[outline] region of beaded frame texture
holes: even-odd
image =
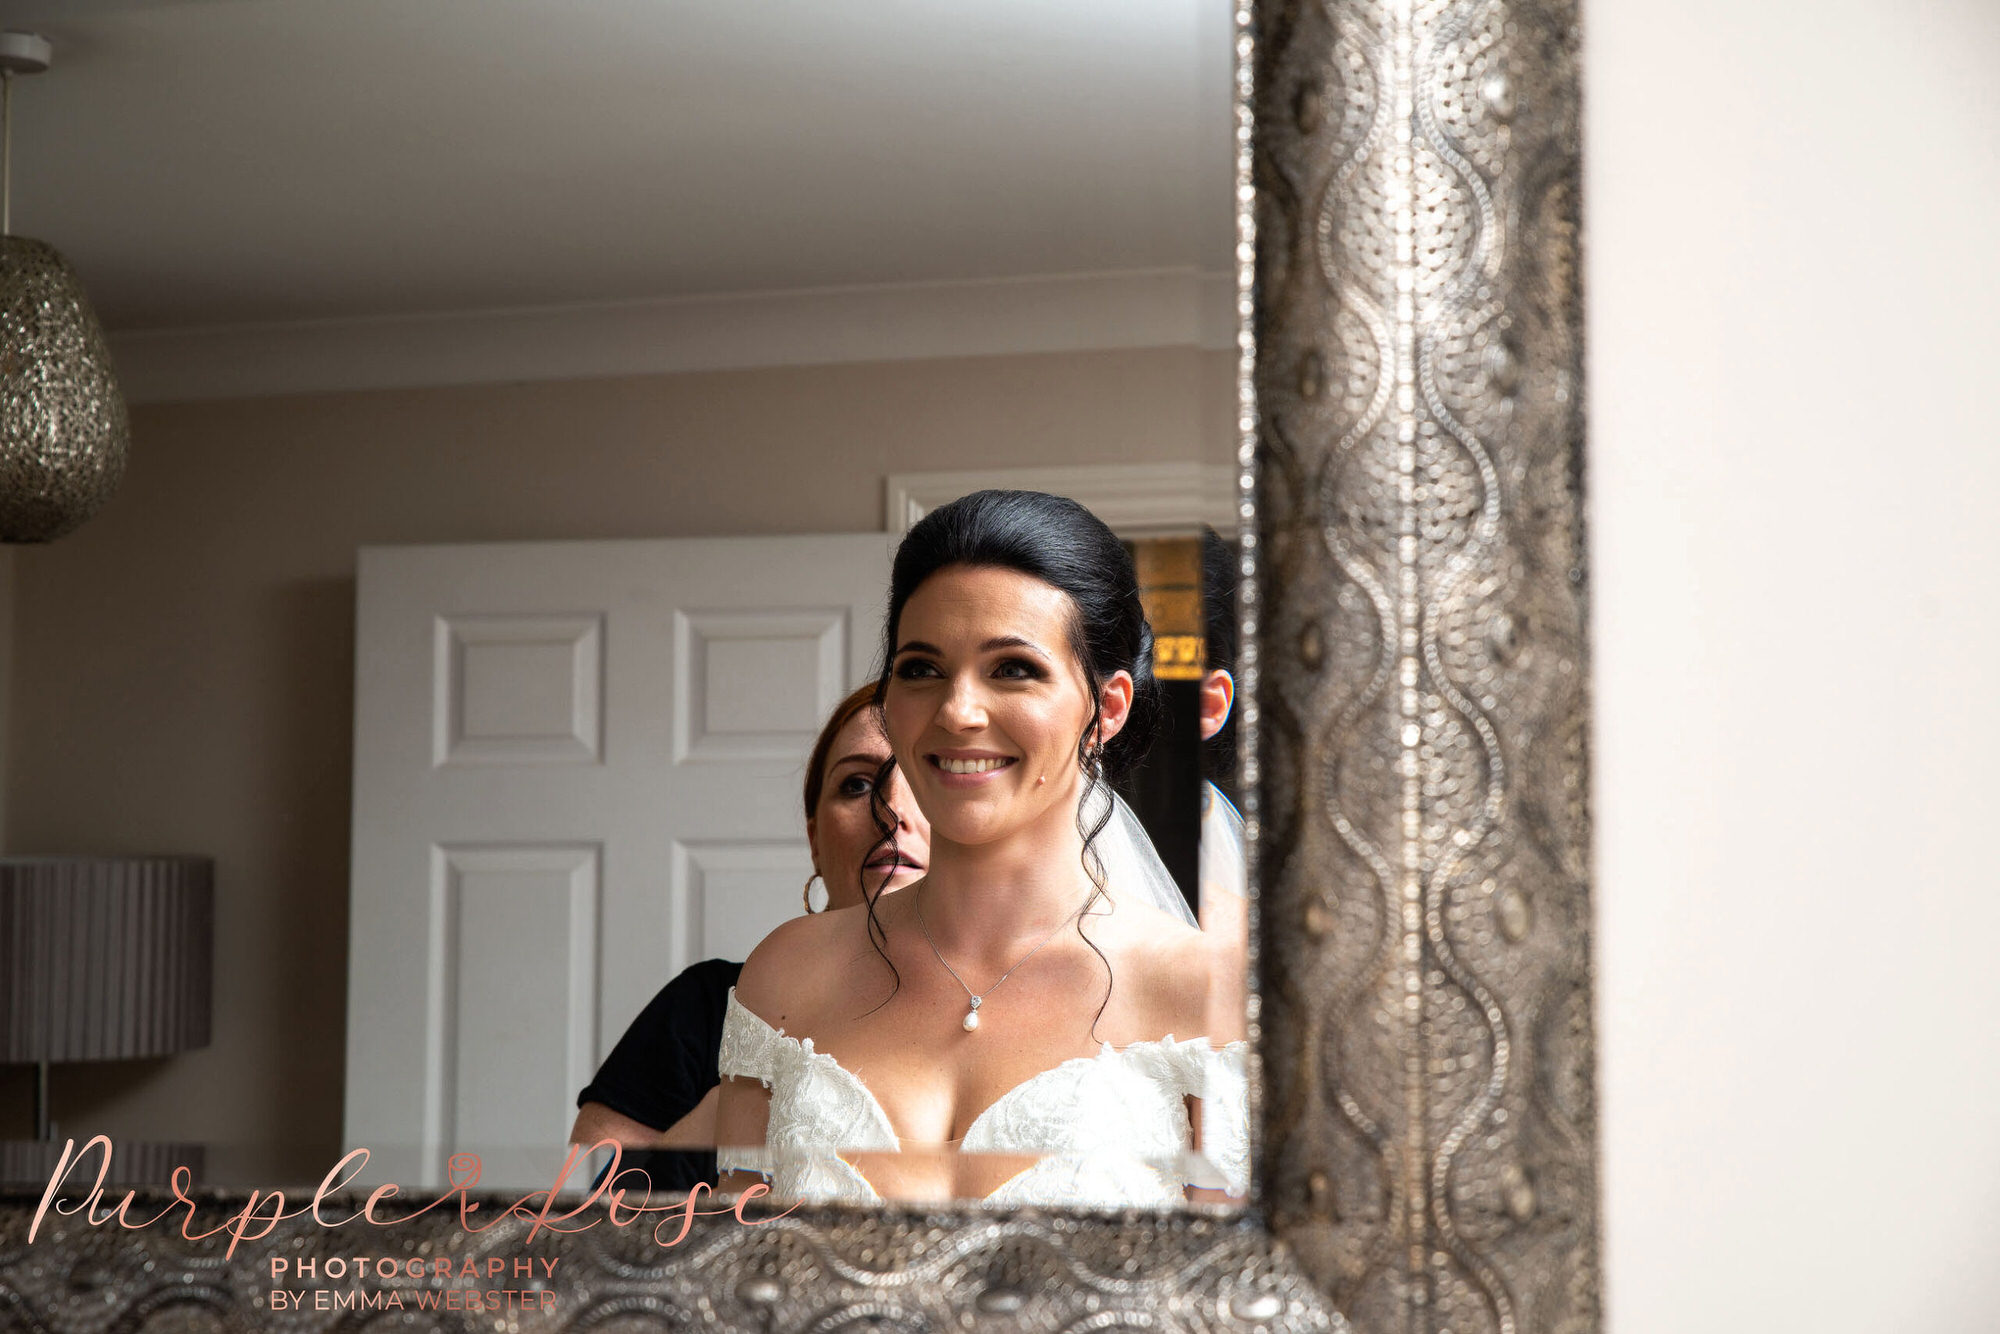
[[[1464,1333],[1593,1330],[1600,1325],[1588,844],[1577,15],[1575,0],[1274,0],[1259,7],[1256,63],[1259,329],[1256,530],[1258,881],[1263,898],[1263,1203],[1274,1231],[1358,1329]]]
[[[1244,591],[1241,714],[1251,856],[1260,891],[1253,931],[1256,1181],[1247,1211],[1172,1215],[806,1210],[767,1226],[699,1225],[683,1245],[663,1250],[643,1227],[536,1240],[531,1253],[559,1259],[553,1310],[429,1316],[417,1327],[540,1330],[1374,1330],[1413,1334],[1590,1331],[1599,1327],[1589,916],[1576,3],[1567,0],[1247,0],[1237,11],[1239,282]],[[34,1201],[15,1198],[0,1213],[0,1323],[30,1331],[236,1330],[268,1325],[266,1256],[519,1256],[526,1224],[512,1219],[469,1239],[451,1215],[367,1236],[288,1227],[226,1262],[222,1244],[52,1220],[32,1247],[24,1240]],[[303,1311],[281,1320],[292,1331],[404,1326],[405,1314]]]

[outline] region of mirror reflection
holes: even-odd
[[[1226,792],[1233,683],[1234,552],[1216,533],[1122,544],[1087,508],[1040,492],[984,491],[954,501],[920,521],[898,549],[878,678],[843,698],[823,723],[806,762],[802,810],[814,869],[802,891],[802,914],[763,939],[745,966],[714,959],[686,970],[655,997],[581,1094],[573,1141],[673,1151],[634,1158],[654,1182],[736,1189],[763,1179],[782,1200],[983,1199],[997,1203],[1127,1206],[1242,1197],[1247,1160],[1242,1059],[1244,915],[1241,820]],[[1189,852],[1177,876],[1162,849]]]
[[[576,5],[356,4],[339,22],[302,0],[23,7],[58,57],[19,97],[16,224],[69,254],[104,319],[132,407],[131,464],[118,493],[73,535],[0,553],[7,657],[5,846],[9,854],[194,854],[213,862],[212,1021],[205,1046],[127,1061],[27,1058],[0,1071],[0,1105],[26,1138],[111,1134],[129,1172],[151,1173],[163,1141],[210,1186],[314,1183],[349,1148],[370,1151],[361,1181],[442,1187],[466,1154],[495,1189],[546,1187],[571,1145],[612,1144],[658,1188],[706,1183],[816,1200],[1164,1207],[1243,1196],[1244,889],[1234,775],[1234,388],[1229,13],[1226,4],[911,6]],[[36,125],[63,125],[68,152],[36,146]]]
[[[1152,642],[1130,557],[1107,527],[1080,506],[1037,492],[982,491],[949,503],[917,523],[898,549],[875,699],[890,757],[877,772],[877,792],[900,776],[924,826],[925,869],[906,893],[885,895],[862,874],[862,907],[789,924],[758,944],[731,995],[721,1041],[717,1136],[730,1184],[741,1184],[759,1159],[741,1147],[1050,1155],[1028,1170],[1007,1162],[954,1164],[946,1178],[899,1163],[892,1187],[827,1159],[772,1167],[773,1190],[783,1198],[968,1197],[1025,1203],[1154,1203],[1178,1197],[1183,1181],[1139,1176],[1143,1159],[1171,1159],[1190,1147],[1186,1100],[1206,1114],[1192,1144],[1241,1167],[1241,1080],[1242,1046],[1219,1051],[1206,1035],[1209,953],[1184,894],[1113,783],[1134,771],[1164,722]],[[885,802],[873,814],[881,835],[867,855],[898,855],[899,814]]]

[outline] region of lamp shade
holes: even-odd
[[[85,521],[109,498],[124,474],[130,424],[103,333],[75,272],[56,250],[41,241],[11,235],[0,238],[0,541],[45,542],[62,536]]]
[[[0,857],[0,1063],[88,1061],[162,1056],[206,1045],[210,1038],[213,941],[213,862],[203,857]]]

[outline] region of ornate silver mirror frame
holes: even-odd
[[[1571,1331],[1598,1325],[1583,543],[1577,8],[1571,0],[1309,0],[1259,6],[1257,67],[1259,312],[1257,530],[1259,881],[1263,897],[1264,1208],[1276,1235],[1361,1330]]]
[[[1258,884],[1259,1171],[1248,1211],[1184,1216],[803,1211],[767,1227],[708,1226],[667,1250],[642,1229],[599,1228],[535,1247],[563,1260],[555,1312],[514,1318],[526,1329],[1332,1329],[1467,1334],[1591,1330],[1599,1325],[1585,760],[1588,742],[1580,483],[1579,115],[1575,0],[1247,0],[1237,19],[1245,595],[1244,772]],[[355,1250],[351,1234],[295,1230],[225,1264],[220,1245],[60,1222],[25,1246],[32,1200],[13,1200],[0,1227],[0,1312],[21,1329],[262,1328],[270,1247],[333,1257]],[[468,1240],[447,1216],[436,1227],[374,1234],[374,1254],[513,1255],[526,1225],[509,1222]],[[356,1317],[303,1311],[286,1327],[317,1331]]]

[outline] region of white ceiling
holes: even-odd
[[[123,331],[416,316],[823,288],[1229,268],[1232,235],[1228,0],[0,0],[0,27],[40,31],[56,44],[54,70],[15,86],[14,230],[55,243],[79,269],[107,326]]]

